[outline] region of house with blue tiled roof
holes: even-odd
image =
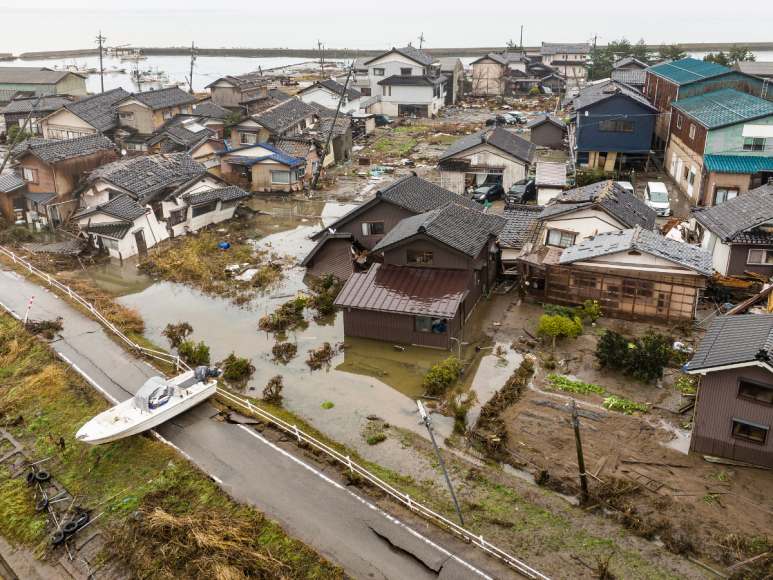
[[[240,184],[244,187],[248,187],[254,192],[269,192],[280,191],[285,192],[298,191],[303,188],[306,175],[307,159],[294,157],[267,143],[260,143],[231,149],[217,154],[220,158],[221,168],[221,175],[227,182]]]
[[[671,108],[669,136],[665,159],[667,169],[678,185],[698,205],[710,207],[724,202],[768,182],[773,176],[773,102],[733,88],[725,88],[672,102]]]

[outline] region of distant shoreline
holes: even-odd
[[[329,60],[350,59],[356,57],[378,56],[385,50],[327,49],[322,51],[310,49],[246,48],[197,48],[197,56],[274,58],[275,57],[298,58],[318,58],[322,56]],[[58,51],[40,51],[26,52],[19,55],[0,54],[0,60],[24,60],[57,59],[90,56],[97,56],[100,52],[95,48]],[[736,44],[752,51],[773,51],[773,42],[740,42],[736,43],[686,43],[681,45],[687,52],[713,52],[726,51]],[[482,56],[490,52],[504,51],[506,47],[459,47],[455,48],[445,48],[423,49],[429,54],[436,57],[461,57]],[[148,56],[190,56],[190,47],[136,47]],[[539,52],[540,46],[524,48],[529,52]],[[656,51],[660,45],[648,45],[648,49]]]

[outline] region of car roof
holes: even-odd
[[[666,187],[665,183],[658,181],[652,181],[647,183],[650,191],[655,191],[659,192],[668,193],[667,187]]]
[[[624,187],[628,189],[634,189],[632,183],[627,181],[617,181],[617,183]]]

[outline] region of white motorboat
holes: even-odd
[[[98,415],[84,425],[76,434],[76,439],[87,444],[102,444],[137,434],[155,427],[204,401],[216,393],[217,382],[210,379],[219,376],[221,370],[204,366],[170,379],[159,377],[152,377],[143,385],[134,397]]]

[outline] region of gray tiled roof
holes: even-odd
[[[194,122],[179,123],[165,129],[161,134],[169,136],[175,141],[183,145],[188,146],[195,144],[207,138],[215,136],[217,133],[213,129],[205,127]],[[155,140],[151,140],[148,144],[152,144]]]
[[[697,246],[691,245],[638,228],[599,234],[584,240],[580,243],[565,249],[558,263],[564,264],[634,250],[658,257],[706,275],[712,275],[712,253]],[[639,265],[631,264],[632,269],[640,269]]]
[[[646,70],[642,69],[616,69],[611,71],[610,77],[612,80],[616,80],[629,85],[644,85],[646,77]]]
[[[213,201],[220,200],[224,202],[229,201],[243,199],[251,196],[250,194],[236,186],[227,186],[229,187],[217,188],[202,192],[191,193],[182,197],[189,205],[196,205]]]
[[[169,138],[166,138],[158,152],[161,154],[167,154],[179,152],[185,152],[187,147],[178,143]]]
[[[95,133],[71,139],[53,140],[38,140],[25,146],[19,153],[15,152],[14,157],[20,157],[22,153],[31,152],[47,164],[54,163],[65,160],[88,155],[100,151],[107,151],[115,149],[115,144],[109,139],[98,133]]]
[[[276,138],[270,140],[271,144],[280,151],[292,157],[300,159],[305,159],[307,155],[313,146],[313,142],[311,139],[291,138]]]
[[[483,210],[482,205],[417,176],[415,171],[406,176],[377,191],[375,196],[417,213],[421,213],[438,208],[450,202],[466,206],[478,210]]]
[[[76,188],[76,194],[86,190],[95,180],[102,179],[127,191],[136,199],[142,198],[153,195],[168,187],[177,185],[206,173],[206,170],[187,153],[174,153],[165,155],[136,156],[119,160],[96,169]]]
[[[555,116],[549,114],[545,114],[530,120],[526,125],[526,128],[530,129],[541,124],[545,122],[550,122],[561,128],[564,131],[568,131],[567,124],[563,122],[563,120]]]
[[[773,365],[773,354],[771,350],[773,343],[773,314],[747,314],[745,315],[719,316],[715,318],[701,342],[687,368],[688,372],[725,366],[760,361]]]
[[[77,77],[85,78],[83,74],[74,73],[70,71],[58,71],[43,67],[28,67],[6,66],[0,66],[0,84],[57,84],[67,76],[71,74]]]
[[[339,114],[339,118],[335,121],[335,128],[333,124],[333,118],[329,117],[325,117],[320,119],[315,128],[317,135],[316,137],[323,142],[327,140],[328,134],[332,132],[332,137],[334,138],[345,134],[351,129],[351,121],[348,117],[344,117]]]
[[[475,63],[485,59],[490,59],[502,65],[506,65],[510,62],[520,61],[525,59],[526,57],[525,53],[521,51],[505,51],[501,52],[493,52],[489,53],[485,56],[474,61],[470,64],[475,64]]]
[[[572,101],[574,110],[577,111],[594,104],[619,95],[626,97],[655,112],[659,112],[640,91],[620,81],[610,79],[595,84],[582,89],[578,95]]]
[[[113,199],[101,204],[86,209],[73,216],[76,219],[91,215],[95,213],[103,213],[125,221],[133,221],[137,218],[145,214],[150,212],[150,209],[141,206],[127,194],[121,194]]]
[[[48,95],[50,96],[36,97],[29,97],[12,100],[8,105],[0,110],[0,115],[29,113],[34,108],[34,112],[39,113],[49,113],[58,110],[71,101],[71,97],[67,95]],[[41,101],[38,103],[39,97]]]
[[[447,77],[443,75],[439,75],[438,77],[432,77],[424,75],[393,75],[378,82],[377,85],[406,86],[431,86],[443,83],[447,81]]]
[[[88,226],[88,232],[93,234],[102,235],[113,238],[119,239],[123,239],[133,226],[133,222],[115,222],[117,223],[97,224]]]
[[[23,194],[23,197],[31,200],[36,203],[40,204],[44,204],[58,197],[58,194],[54,192],[27,192]]]
[[[440,62],[440,68],[441,72],[448,73],[453,73],[458,65],[462,64],[461,60],[457,57],[442,57],[438,59]]]
[[[433,57],[426,53],[409,45],[408,47],[398,48],[394,48],[387,52],[370,59],[363,64],[367,65],[391,52],[395,52],[425,66],[431,65],[439,62],[437,58]]]
[[[500,234],[499,243],[500,247],[517,248],[521,248],[526,242],[536,242],[541,228],[534,227],[535,222],[540,214],[543,208],[538,206],[533,206],[524,205],[506,208],[501,215],[508,221]]]
[[[732,88],[727,88],[672,102],[673,107],[685,113],[709,129],[713,129],[721,127],[740,123],[753,119],[765,116],[773,116],[773,102]]]
[[[97,94],[66,104],[64,108],[88,123],[98,131],[105,132],[115,128],[118,124],[117,103],[122,100],[130,96],[130,93],[121,88],[117,88]]]
[[[529,164],[532,162],[536,149],[536,145],[500,127],[489,127],[453,142],[439,158],[441,160],[449,158],[480,145],[485,142]]]
[[[634,194],[623,188],[613,180],[609,180],[569,190],[550,200],[540,215],[540,220],[545,220],[557,215],[583,208],[595,206],[602,208],[628,228],[639,226],[646,230],[650,231],[655,227],[656,212]]]
[[[612,69],[618,69],[626,67],[635,66],[642,70],[648,68],[647,64],[633,57],[629,56],[621,59],[612,64]]]
[[[205,100],[194,105],[193,112],[196,115],[209,118],[220,119],[225,119],[232,112],[214,103],[210,100]]]
[[[156,110],[180,105],[197,103],[198,99],[194,96],[183,90],[178,87],[133,93],[131,96],[153,110]]]
[[[373,249],[376,253],[418,234],[422,234],[472,257],[477,257],[489,236],[498,236],[507,222],[502,216],[484,213],[475,209],[452,203],[448,203],[441,208],[401,220],[393,229],[389,231]]]
[[[548,43],[542,42],[541,49],[541,55],[568,54],[588,54],[590,51],[590,47],[589,43]]]
[[[241,75],[221,77],[208,85],[204,88],[209,88],[216,83],[222,80],[228,81],[230,83],[241,90],[251,88],[261,87],[269,84],[270,79],[264,77],[258,72],[252,72]]]
[[[739,61],[734,63],[731,68],[749,74],[762,77],[769,77],[773,75],[773,62],[769,61]]]
[[[249,118],[275,133],[280,134],[297,124],[302,120],[314,114],[317,109],[297,98],[292,98],[252,116]]]
[[[331,79],[327,79],[316,82],[310,86],[302,90],[301,93],[306,92],[318,86],[320,86],[330,91],[339,96],[344,88],[344,86]],[[346,91],[346,97],[351,100],[361,98],[364,94],[355,89],[351,88]]]
[[[20,174],[16,172],[13,172],[6,175],[0,176],[0,192],[5,193],[9,193],[21,188],[25,185],[25,183],[22,178]]]
[[[719,205],[707,208],[695,208],[691,210],[693,217],[702,225],[726,242],[771,243],[769,236],[763,232],[759,241],[753,241],[754,233],[747,231],[773,219],[773,185],[767,184],[742,194]]]

